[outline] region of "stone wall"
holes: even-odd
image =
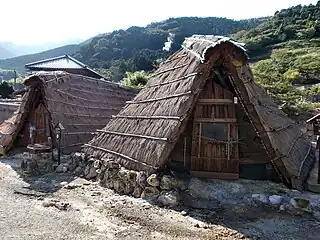
[[[87,164],[83,169],[83,175],[86,179],[99,181],[101,185],[110,189],[113,189],[116,193],[128,195],[138,198],[140,197],[154,202],[160,205],[169,206],[173,207],[179,204],[179,191],[183,189],[184,186],[183,181],[180,181],[170,175],[160,174],[152,174],[149,176],[143,171],[135,171],[126,169],[111,159],[98,159],[91,157],[86,159]],[[75,161],[85,158],[82,154],[77,153],[72,156]]]
[[[320,200],[319,195],[306,192],[300,192],[296,190],[290,190],[283,185],[274,183],[269,181],[257,181],[241,179],[237,181],[227,181],[211,179],[203,180],[203,179],[188,177],[177,177],[177,173],[168,172],[168,173],[161,172],[149,175],[142,171],[139,172],[126,169],[116,162],[111,159],[97,159],[93,157],[88,157],[81,153],[76,153],[71,155],[68,161],[70,165],[64,165],[67,171],[71,171],[78,176],[84,177],[89,180],[97,181],[103,186],[113,190],[117,193],[145,199],[161,206],[172,207],[179,205],[187,208],[191,208],[211,210],[221,209],[225,208],[244,211],[250,211],[253,207],[257,207],[263,205],[273,208],[278,211],[284,211],[295,214],[299,213],[304,214],[311,214],[320,220]]]

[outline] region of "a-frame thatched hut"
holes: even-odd
[[[26,90],[19,108],[10,118],[0,125],[0,153],[4,154],[10,150],[13,146],[18,147],[26,147],[31,143],[30,134],[30,127],[35,130],[34,137],[34,143],[45,145],[50,137],[54,140],[55,135],[54,128],[60,122],[64,128],[61,139],[61,145],[63,152],[68,152],[79,149],[82,145],[90,140],[96,132],[96,128],[101,128],[107,124],[113,114],[117,114],[124,105],[126,101],[131,99],[136,95],[137,91],[129,88],[123,87],[117,84],[94,78],[58,71],[60,72],[40,72],[27,78],[24,82],[26,86]]]
[[[180,166],[189,170],[191,174],[198,176],[225,179],[236,179],[240,177],[255,179],[272,179],[277,176],[286,184],[295,188],[301,189],[309,173],[314,161],[314,154],[311,143],[304,136],[299,127],[280,110],[263,89],[255,84],[248,62],[245,50],[241,45],[227,38],[221,37],[196,35],[185,39],[181,49],[164,62],[155,72],[145,88],[116,115],[84,148],[84,152],[99,157],[111,157],[129,169],[152,171],[156,171],[169,165]]]

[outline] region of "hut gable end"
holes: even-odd
[[[199,126],[195,124],[195,112],[199,104],[237,104],[241,106],[241,114],[234,114],[232,118],[217,119],[212,111],[203,121],[214,123],[221,122],[230,123],[227,129],[230,135],[227,139],[222,141],[228,141],[228,146],[222,144],[221,153],[228,154],[229,161],[238,161],[232,167],[239,174],[239,155],[233,146],[241,145],[241,139],[238,140],[238,124],[240,120],[236,117],[245,114],[251,126],[250,131],[254,131],[254,140],[259,146],[252,149],[264,149],[266,157],[252,161],[256,162],[263,161],[265,167],[266,163],[276,170],[279,176],[287,184],[297,188],[301,188],[309,172],[314,159],[310,143],[301,132],[299,127],[282,112],[265,92],[254,83],[252,73],[248,65],[248,58],[243,45],[225,37],[195,35],[185,39],[180,50],[172,55],[155,71],[147,84],[133,100],[127,102],[126,106],[115,116],[110,121],[86,146],[84,150],[87,154],[115,159],[124,166],[130,169],[141,170],[152,172],[162,168],[175,156],[185,154],[192,155],[196,161],[200,161],[199,157],[215,160],[214,155],[203,156],[194,154],[199,146],[194,146],[195,138],[201,138]],[[199,99],[207,85],[219,72],[224,75],[216,77],[220,85],[227,84],[237,101],[231,96],[214,99]],[[188,141],[184,148],[184,136],[189,134]],[[202,164],[203,169],[209,169],[209,165]],[[185,163],[185,167],[191,167]],[[245,133],[240,135],[246,137]],[[238,107],[232,111],[237,111]]]
[[[57,123],[61,123],[65,128],[62,133],[61,144],[64,152],[68,152],[79,149],[82,145],[90,140],[98,130],[106,125],[113,115],[116,115],[124,105],[126,101],[130,100],[136,95],[137,91],[133,89],[123,87],[117,84],[101,80],[80,75],[71,74],[59,71],[61,72],[40,72],[27,78],[24,82],[27,89],[20,106],[16,113],[7,121],[0,125],[0,144],[2,147],[2,153],[7,152],[12,146],[16,138],[20,135],[19,146],[25,146],[30,144],[29,133],[29,128],[30,124],[35,125],[36,131],[36,142],[45,142],[49,136],[54,137],[53,128]]]

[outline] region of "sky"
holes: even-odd
[[[7,41],[24,45],[33,45],[55,43],[89,38],[101,33],[109,32],[113,30],[124,29],[134,25],[137,26],[144,26],[150,23],[164,20],[170,17],[192,16],[205,17],[225,17],[235,19],[242,19],[273,15],[275,11],[300,4],[307,5],[311,3],[316,4],[318,0],[269,0],[265,1],[259,0],[197,0],[193,1],[189,0],[163,0],[159,1],[145,0],[66,0],[0,0],[0,41]]]

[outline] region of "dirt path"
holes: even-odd
[[[172,210],[160,208],[152,205],[145,201],[115,194],[110,190],[102,188],[98,185],[79,178],[75,179],[67,174],[49,174],[35,178],[23,178],[17,173],[20,159],[2,159],[0,163],[0,225],[1,239],[84,239],[211,239],[255,239],[278,240],[285,239],[306,240],[319,239],[320,233],[320,226],[318,222],[308,218],[283,214],[271,209],[258,209],[247,211],[222,209],[216,212],[181,209]],[[54,206],[47,206],[52,200],[61,201],[57,203],[66,203],[70,205],[66,210],[60,210]]]

